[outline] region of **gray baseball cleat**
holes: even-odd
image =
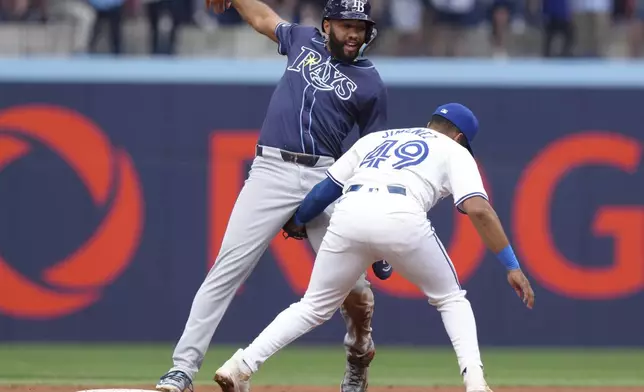
[[[368,368],[375,355],[375,349],[373,349],[361,357],[353,356],[348,356],[345,371],[344,378],[341,385],[341,392],[366,392],[368,389]]]
[[[192,381],[187,374],[182,371],[176,370],[172,370],[162,376],[156,386],[156,390],[164,392],[183,392],[186,390],[193,392],[194,391]]]

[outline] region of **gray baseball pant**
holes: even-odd
[[[195,296],[186,325],[173,353],[173,370],[181,370],[193,379],[200,368],[215,331],[240,286],[250,275],[272,240],[295,211],[306,195],[316,184],[326,178],[326,170],[335,161],[329,157],[320,157],[314,168],[284,161],[278,149],[262,146],[263,154],[255,157],[249,174],[233,208],[217,259]],[[372,348],[371,321],[374,304],[374,295],[364,273],[343,303],[341,312],[347,328],[344,343],[347,356],[362,356]],[[310,243],[314,251],[318,251],[328,225],[333,205],[306,226]]]

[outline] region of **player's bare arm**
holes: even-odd
[[[501,223],[495,211],[486,199],[480,196],[476,196],[465,200],[461,205],[462,210],[466,212],[469,218],[476,229],[485,245],[499,258],[506,267],[508,271],[508,281],[529,309],[532,309],[534,302],[534,292],[529,282],[521,270],[509,242]]]
[[[275,33],[276,26],[284,21],[277,13],[266,4],[258,0],[205,0],[208,8],[212,9],[217,13],[223,12],[232,5],[240,15],[252,28],[276,42],[278,42]]]
[[[501,223],[495,211],[488,201],[481,197],[477,196],[465,200],[462,204],[462,208],[467,214],[487,247],[496,254],[509,245],[509,241],[501,225]]]

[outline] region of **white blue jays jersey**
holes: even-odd
[[[460,204],[470,197],[479,196],[488,198],[476,161],[465,148],[447,136],[427,128],[410,128],[389,130],[372,133],[361,138],[338,160],[328,170],[328,176],[345,190],[349,185],[360,184],[371,187],[379,187],[389,185],[399,185],[405,187],[408,194],[415,198],[426,212],[448,195],[453,195],[455,205],[461,213]]]

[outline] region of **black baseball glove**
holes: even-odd
[[[292,238],[298,240],[308,239],[305,226],[300,226],[296,225],[294,219],[295,215],[293,215],[286,223],[282,228],[283,232],[283,237],[286,239]]]

